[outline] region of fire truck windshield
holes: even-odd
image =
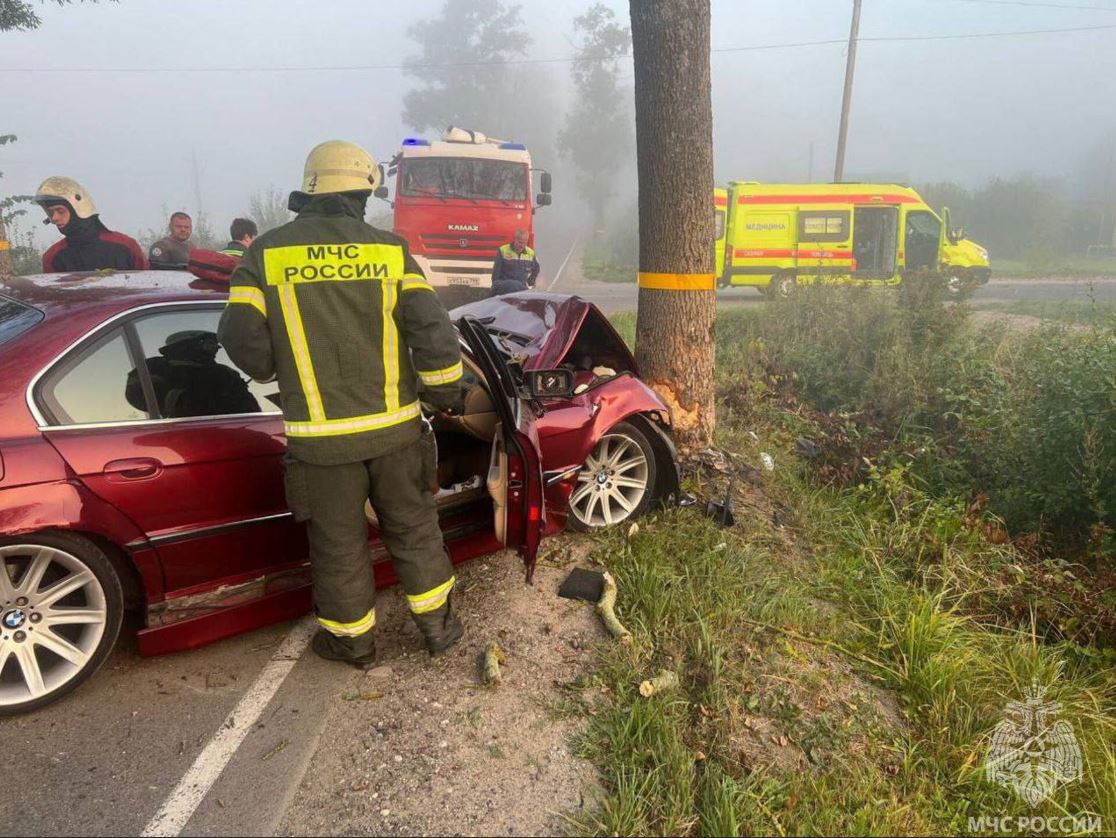
[[[401,160],[399,194],[409,197],[434,197],[446,199],[489,200],[524,202],[528,200],[528,183],[525,165],[517,162],[479,158],[433,157],[415,157]]]

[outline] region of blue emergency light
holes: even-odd
[[[506,142],[499,145],[499,149],[510,150],[526,150],[526,146],[522,143],[510,142]]]
[[[405,146],[429,146],[430,142],[428,140],[421,138],[408,137],[404,139],[402,144]]]

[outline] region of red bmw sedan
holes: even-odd
[[[312,607],[306,535],[286,507],[281,473],[285,443],[276,385],[253,382],[234,367],[216,340],[217,323],[225,302],[225,289],[173,271],[127,274],[54,274],[10,279],[0,285],[0,715],[28,711],[58,699],[93,674],[111,652],[127,609],[139,613],[138,651],[151,655],[183,650],[305,613]],[[484,301],[453,310],[466,366],[464,415],[431,418],[439,445],[438,501],[444,535],[454,563],[511,546],[519,550],[530,578],[540,538],[567,526],[584,529],[624,522],[679,491],[668,407],[639,379],[633,357],[605,317],[591,304],[576,297],[528,292]],[[396,580],[369,507],[369,537],[377,585],[388,586]],[[549,371],[564,380],[560,395],[533,384]]]

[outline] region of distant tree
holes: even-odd
[[[26,211],[20,205],[30,200],[32,196],[20,195],[0,196],[0,275],[11,275],[17,271],[13,261],[13,243],[8,233],[8,228],[17,217],[24,215]],[[0,147],[17,141],[17,136],[9,134],[0,134]],[[2,171],[0,171],[0,178],[4,177]]]
[[[289,222],[292,216],[287,206],[287,196],[280,190],[273,186],[265,190],[257,191],[250,197],[248,217],[252,219],[257,225],[260,233],[273,229]]]
[[[36,29],[43,23],[37,15],[32,4],[23,0],[0,0],[0,32],[9,31],[27,31]],[[60,6],[71,5],[73,0],[50,0]],[[94,3],[98,0],[87,0]]]
[[[576,170],[577,191],[592,209],[596,226],[602,225],[608,204],[613,196],[616,178],[624,163],[632,158],[634,117],[631,89],[620,83],[621,59],[629,55],[631,48],[631,29],[617,22],[613,11],[601,3],[597,3],[573,20],[577,41],[577,59],[571,67],[571,75],[576,92],[576,102],[567,115],[565,125],[558,136],[558,147],[563,154],[570,158]]]
[[[411,24],[407,34],[418,43],[422,54],[406,58],[404,72],[426,85],[404,95],[404,122],[417,130],[441,129],[450,124],[477,129],[494,136],[505,137],[520,124],[523,114],[511,106],[515,77],[500,62],[526,55],[532,40],[523,27],[519,5],[507,5],[501,0],[445,0],[440,16]]]

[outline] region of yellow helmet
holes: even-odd
[[[308,155],[305,165],[302,192],[309,195],[355,191],[373,191],[379,186],[380,171],[371,155],[359,146],[345,141],[331,140],[318,145]]]
[[[37,190],[33,200],[45,209],[51,205],[63,202],[67,203],[76,217],[86,219],[98,213],[87,191],[73,179],[59,176],[54,176],[48,178],[41,183]]]

